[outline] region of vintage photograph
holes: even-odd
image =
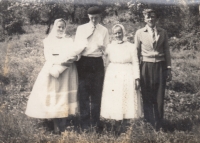
[[[131,143],[200,143],[200,38],[200,0],[0,0],[0,123],[0,143]]]

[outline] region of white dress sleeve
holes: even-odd
[[[44,49],[44,56],[46,61],[50,62],[52,59],[52,52],[50,46],[49,48],[49,44],[47,40],[48,39],[44,39],[43,41]]]
[[[56,43],[58,44],[57,41],[51,41],[46,39],[43,41],[44,45],[44,52],[45,58],[48,63],[52,63],[51,64],[49,71],[50,75],[51,75],[56,78],[58,78],[61,73],[68,68],[66,66],[62,66],[61,63],[68,58],[68,53],[67,49],[71,49],[69,48],[71,46],[73,45],[71,44],[73,41],[74,40],[64,41],[68,39],[64,39],[60,41],[59,40],[59,45],[57,45],[59,47],[56,47]],[[55,57],[51,54],[57,54],[59,55]],[[72,50],[73,47],[71,47]],[[70,46],[68,47],[66,46]]]
[[[139,62],[137,54],[137,50],[135,46],[135,45],[130,43],[130,48],[129,46],[130,50],[132,59],[133,68],[134,76],[135,79],[139,79],[140,77],[140,75]]]

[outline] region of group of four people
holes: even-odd
[[[65,118],[72,114],[80,113],[80,123],[82,130],[90,126],[99,126],[100,122],[100,116],[107,119],[113,119],[119,121],[125,119],[133,119],[142,117],[144,109],[144,118],[158,130],[162,125],[165,90],[166,82],[171,80],[171,61],[167,34],[165,30],[156,26],[157,16],[156,12],[152,9],[145,9],[143,12],[146,26],[136,32],[134,45],[125,40],[125,29],[123,25],[119,24],[113,25],[112,32],[113,39],[110,44],[108,29],[99,24],[101,11],[98,7],[92,7],[88,9],[89,23],[79,26],[77,30],[74,42],[71,38],[67,38],[65,34],[66,27],[66,23],[64,19],[59,19],[55,20],[53,28],[48,36],[44,40],[44,53],[46,61],[34,85],[27,105],[26,114],[31,117],[38,118],[54,118],[54,131],[62,131],[66,123]],[[141,86],[142,100],[138,93]],[[103,75],[106,70],[105,77]]]

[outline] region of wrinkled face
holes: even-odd
[[[90,20],[90,21],[95,27],[100,21],[100,15],[98,14],[90,15],[89,13],[88,16]]]
[[[61,21],[59,21],[56,26],[57,26],[57,32],[58,36],[64,34],[66,25],[65,22]]]
[[[153,12],[149,13],[148,13],[144,15],[144,19],[148,26],[152,28],[155,26],[157,18],[155,13]]]
[[[121,27],[117,26],[113,29],[113,35],[114,39],[118,41],[122,41],[123,39],[123,31]]]

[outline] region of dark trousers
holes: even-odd
[[[141,87],[143,102],[144,113],[144,117],[147,121],[148,122],[152,124],[152,126],[158,129],[161,127],[163,117],[164,107],[164,100],[166,81],[166,67],[165,62],[159,62],[155,63],[149,62],[142,62],[141,65],[140,69],[141,75]]]
[[[92,125],[97,124],[99,123],[100,117],[100,112],[101,98],[103,85],[104,75],[104,70],[103,59],[100,57],[86,57],[82,56],[80,60],[76,63],[77,65],[78,75],[79,81],[78,92],[80,111],[80,115],[81,125],[83,126],[87,126],[91,123]]]

